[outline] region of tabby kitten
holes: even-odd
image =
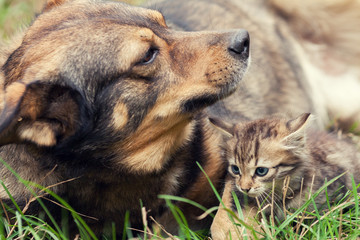
[[[289,120],[278,118],[263,119],[234,125],[226,123],[218,119],[209,119],[213,124],[225,134],[225,157],[228,162],[228,175],[223,196],[224,203],[235,211],[234,203],[231,192],[235,192],[240,201],[246,222],[256,228],[257,223],[254,219],[260,204],[262,209],[269,203],[273,205],[262,211],[268,218],[273,211],[276,219],[281,220],[284,215],[283,211],[293,211],[303,204],[308,198],[310,193],[314,193],[328,181],[346,172],[348,172],[327,187],[327,193],[334,201],[340,198],[347,190],[352,188],[351,177],[354,173],[356,182],[360,182],[360,155],[352,144],[340,139],[333,135],[305,128],[311,114],[303,114],[295,119]],[[211,228],[213,239],[226,239],[230,231],[233,239],[236,232],[225,211],[218,211]],[[314,199],[318,208],[326,204],[326,195],[324,191]],[[307,210],[312,211],[312,203]]]

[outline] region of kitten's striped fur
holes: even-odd
[[[247,222],[254,225],[255,221],[251,220],[256,214],[258,207],[256,196],[263,207],[273,202],[273,212],[277,219],[282,220],[284,208],[292,212],[304,203],[308,198],[310,193],[314,193],[328,181],[346,172],[346,174],[326,188],[331,201],[334,201],[343,195],[347,189],[352,188],[351,177],[354,173],[356,182],[360,183],[360,178],[356,176],[360,169],[360,156],[356,148],[352,144],[340,139],[333,135],[315,131],[305,127],[310,114],[303,114],[292,121],[280,118],[269,118],[231,125],[216,119],[210,119],[214,125],[226,133],[225,142],[225,156],[228,163],[229,176],[227,178],[226,188],[223,195],[223,199],[227,206],[235,210],[234,202],[231,197],[231,191],[235,191],[239,199],[245,214],[249,218]],[[223,224],[227,215],[219,211],[213,223],[212,230],[219,228],[217,224],[221,225],[221,231],[231,230],[233,223],[227,227]],[[319,209],[326,202],[326,196],[324,191],[315,200]],[[263,211],[266,216],[270,216],[272,208],[268,207]],[[285,187],[286,183],[285,179],[290,179],[289,186]],[[312,204],[307,211],[312,211]],[[274,188],[274,194],[271,193]]]

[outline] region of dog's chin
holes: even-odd
[[[242,70],[233,73],[232,76],[231,80],[220,86],[219,87],[219,95],[218,93],[219,99],[223,99],[229,96],[235,92],[238,88],[245,75],[248,70],[250,62],[249,59],[240,69]]]
[[[229,96],[235,92],[236,91],[239,84],[234,82],[231,83],[226,85],[222,87],[218,93],[211,94],[207,94],[200,96],[194,96],[194,97],[183,102],[182,107],[182,111],[186,113],[191,113],[199,111]]]
[[[243,76],[245,74],[239,74],[239,75],[233,78],[232,81],[231,81],[227,83],[222,86],[221,87],[218,94],[217,95],[219,100],[221,100],[233,94],[239,87],[241,80],[242,82]]]
[[[221,88],[220,93],[219,92],[218,96],[220,100],[225,98],[233,94],[238,88],[242,78],[239,78],[235,80]]]
[[[182,105],[182,111],[185,113],[193,113],[201,110],[211,105],[220,100],[220,96],[217,94],[206,94],[208,95],[196,96],[194,97],[185,101]]]

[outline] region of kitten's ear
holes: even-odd
[[[297,117],[297,118],[290,120],[286,123],[286,126],[289,131],[289,135],[284,138],[283,141],[284,142],[286,147],[289,148],[295,148],[304,147],[305,145],[306,137],[305,139],[306,131],[306,124],[309,120],[310,113],[304,113]]]
[[[289,129],[291,133],[293,133],[303,128],[308,121],[311,114],[309,113],[304,113],[302,114],[296,118],[288,121],[286,124],[287,128]]]
[[[210,123],[214,126],[215,130],[216,129],[225,135],[225,136],[232,137],[234,136],[234,125],[217,118],[209,118]]]

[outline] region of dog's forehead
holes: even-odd
[[[6,86],[21,78],[56,79],[60,76],[65,79],[78,79],[79,84],[81,79],[90,79],[96,75],[100,79],[107,79],[111,76],[120,74],[141,55],[147,45],[143,43],[151,40],[156,29],[162,32],[166,23],[159,12],[116,2],[105,2],[90,0],[69,1],[45,11],[37,17],[26,33],[20,46],[13,58],[9,60],[11,64],[26,63],[15,69],[11,68],[3,68],[7,77]],[[121,56],[123,52],[127,52],[126,58]],[[129,49],[133,50],[135,45],[135,51],[128,51]]]
[[[139,7],[129,5],[124,3],[104,1],[96,2],[95,1],[93,9],[87,9],[94,12],[96,17],[97,13],[99,18],[104,17],[115,18],[119,20],[119,22],[130,25],[145,26],[149,26],[149,24],[154,24],[159,25],[162,27],[166,27],[165,19],[161,13],[155,10]]]
[[[72,23],[78,23],[84,21],[92,21],[111,20],[119,24],[140,26],[141,27],[167,27],[164,18],[160,12],[154,10],[133,6],[119,2],[84,0],[74,0],[66,3],[56,8],[42,14],[35,21],[33,25],[40,27],[43,26],[50,30],[52,25],[54,30],[56,25],[59,29],[64,24],[70,25]]]
[[[133,18],[137,18],[141,18],[137,20],[141,20],[158,24],[163,27],[167,27],[165,21],[164,16],[159,12],[155,10],[138,7],[136,7],[128,5],[121,4],[120,6],[119,4],[119,8],[123,8],[128,14],[124,14],[127,15],[131,21],[133,21],[138,22]]]
[[[134,6],[118,2],[86,0],[76,0],[74,1],[70,1],[53,9],[44,12],[38,16],[28,30],[24,39],[25,42],[32,44],[39,41],[43,41],[43,37],[49,36],[50,34],[67,31],[76,34],[87,29],[93,30],[101,25],[105,28],[109,29],[122,27],[122,29],[127,28],[129,29],[148,28],[155,32],[162,34],[167,32],[167,27],[164,18],[161,13],[157,11]],[[115,34],[112,36],[117,37],[120,35]]]

